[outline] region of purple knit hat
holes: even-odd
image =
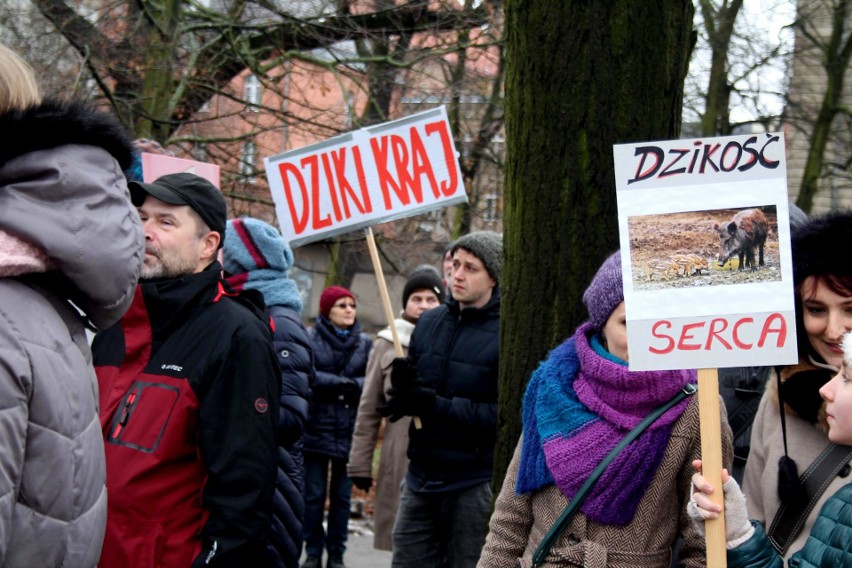
[[[617,251],[607,258],[599,269],[583,295],[583,301],[586,306],[590,316],[589,320],[596,330],[601,330],[609,317],[615,309],[624,299],[622,276],[622,269],[620,251]]]

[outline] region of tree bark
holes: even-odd
[[[670,138],[679,135],[683,85],[694,36],[692,32],[693,6],[688,0],[659,0],[652,2],[601,2],[533,0],[507,0],[507,36],[506,103],[507,156],[504,232],[504,262],[502,282],[500,400],[494,486],[499,489],[521,429],[521,400],[531,372],[551,348],[569,336],[587,316],[581,294],[605,258],[619,247],[612,144]]]

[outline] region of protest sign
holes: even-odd
[[[756,134],[728,137],[618,145],[614,148],[620,236],[631,370],[725,367],[790,364],[797,361],[784,139],[780,134]]]
[[[315,144],[263,159],[266,173],[283,236],[292,247],[384,222],[422,213],[467,201],[452,135],[444,106],[400,119],[358,130]]]
[[[153,153],[141,153],[143,182],[149,183],[164,175],[176,173],[192,173],[208,180],[216,187],[220,189],[220,167],[214,164]]]

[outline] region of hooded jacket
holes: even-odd
[[[271,333],[259,293],[255,292],[257,305],[230,291],[221,279],[221,265],[215,261],[202,272],[177,278],[145,280],[137,288],[131,307],[120,323],[98,335],[92,346],[100,388],[101,414],[109,480],[109,518],[100,568],[216,567],[271,566],[268,547],[276,472],[276,429],[280,404],[280,374],[272,346]]]
[[[122,316],[132,300],[144,247],[141,223],[130,201],[122,169],[130,164],[132,147],[126,132],[116,120],[80,104],[47,102],[32,108],[0,116],[0,241],[26,243],[43,256],[40,270],[31,255],[14,259],[0,242],[0,354],[1,446],[4,454],[0,464],[0,565],[7,567],[93,567],[98,564],[106,521],[105,452],[98,419],[97,383],[84,330],[84,321],[101,328],[112,325]]]

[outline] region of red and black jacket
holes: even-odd
[[[245,301],[236,301],[219,276],[222,267],[215,262],[203,272],[182,278],[146,281],[139,284],[132,306],[120,322],[97,336],[92,348],[100,389],[100,413],[107,457],[108,521],[100,567],[143,568],[166,566],[264,566],[276,474],[276,425],[279,409],[280,375],[263,309],[248,309]]]

